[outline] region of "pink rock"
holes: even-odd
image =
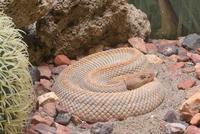
[[[184,62],[179,62],[171,65],[169,65],[169,69],[172,71],[174,71],[178,69],[182,68],[186,65],[185,64]]]
[[[85,122],[82,123],[78,126],[83,129],[89,129],[93,126],[92,125]]]
[[[200,79],[200,63],[197,63],[195,66],[196,77],[199,79]]]
[[[152,43],[146,43],[145,47],[146,47],[148,53],[154,53],[158,51],[158,49],[156,45]]]
[[[55,65],[58,65],[56,66],[61,65],[70,65],[71,63],[70,59],[65,55],[57,55],[54,60]]]
[[[190,58],[186,55],[179,55],[178,57],[178,61],[181,62],[185,62],[189,61]]]
[[[39,132],[37,132],[32,128],[30,128],[26,130],[25,134],[39,134]]]
[[[56,116],[56,112],[57,114],[56,109],[56,103],[54,102],[48,102],[42,105],[44,112],[45,112],[52,117]]]
[[[51,91],[52,84],[49,80],[45,79],[40,79],[40,84],[46,89],[50,90]]]
[[[161,47],[166,46],[174,46],[178,44],[178,41],[176,40],[169,40],[162,39],[158,40],[153,40],[154,45],[155,44],[159,47],[160,47],[163,46]]]
[[[56,133],[54,134],[71,134],[70,129],[68,127],[61,125],[57,123],[55,123],[56,131]]]
[[[146,49],[144,40],[142,38],[134,37],[129,39],[128,38],[128,42],[132,45],[131,46],[139,50],[144,53],[147,53],[147,49]]]
[[[178,89],[185,89],[183,90],[188,89],[192,87],[197,83],[195,82],[197,81],[193,80],[188,79],[188,80],[181,81],[177,86]]]
[[[199,113],[200,96],[200,92],[196,93],[188,99],[182,104],[180,108],[180,112],[182,119],[188,122],[190,122],[190,121],[195,114]]]
[[[182,46],[183,40],[184,42],[185,37],[178,37],[178,44],[176,45],[181,46]]]
[[[37,98],[37,99],[39,103],[39,105],[41,105],[47,101],[51,101],[49,100],[54,101],[58,100],[58,98],[54,92],[49,92],[47,93],[42,95]]]
[[[39,113],[38,113],[32,117],[31,123],[34,124],[42,123],[46,124],[50,126],[53,124],[54,120],[53,118],[45,115],[43,115]]]
[[[36,96],[39,96],[48,92],[50,91],[48,90],[44,87],[44,86],[39,83],[41,82],[35,82],[35,84],[33,86],[35,93],[36,91]]]
[[[190,122],[190,124],[195,125],[199,125],[200,123],[200,113],[196,113],[198,114],[195,114],[192,118]]]
[[[51,78],[51,70],[49,66],[47,65],[41,65],[43,66],[39,66],[38,69],[40,72],[40,76],[42,77]]]
[[[195,126],[191,125],[192,126],[189,126],[186,130],[184,134],[200,134],[200,128],[199,128]]]
[[[57,101],[56,105],[56,108],[59,114],[60,113],[67,113],[69,110],[65,107],[59,103]]]
[[[200,63],[200,55],[198,54],[196,54],[188,52],[187,55],[192,61],[192,62],[196,63]]]
[[[35,130],[42,134],[55,134],[56,132],[56,128],[48,126],[48,125],[42,123],[38,123],[40,124],[37,124],[33,127],[34,129]]]
[[[146,55],[145,55],[149,63],[156,64],[160,64],[164,63],[164,61],[156,55],[152,54],[148,54]]]
[[[197,53],[200,54],[200,48],[197,48]]]
[[[178,58],[179,56],[172,54],[174,55],[172,55],[169,57],[168,57],[170,61],[177,62],[178,60]]]

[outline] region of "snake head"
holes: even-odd
[[[124,80],[128,90],[132,90],[133,89],[138,88],[154,80],[154,73],[149,71],[148,72],[144,71],[146,72],[140,72],[136,74],[128,74],[125,78]]]

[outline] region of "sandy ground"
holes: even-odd
[[[157,108],[153,111],[144,115],[142,115],[135,117],[131,117],[125,120],[121,121],[117,121],[113,122],[114,128],[113,134],[166,134],[163,130],[164,123],[163,118],[167,111],[172,110],[176,111],[178,114],[178,110],[180,106],[185,99],[186,94],[184,90],[178,90],[177,87],[178,82],[185,79],[195,79],[194,74],[195,73],[181,73],[181,69],[177,70],[173,72],[168,70],[168,66],[174,63],[168,60],[165,56],[159,55],[165,62],[166,63],[156,65],[152,65],[157,75],[156,77],[163,83],[163,88],[165,88],[166,94],[165,98],[162,104]],[[83,130],[78,128],[71,125],[72,126],[68,126],[72,129],[72,134],[89,134],[91,133],[87,130]],[[186,66],[193,66],[192,63],[188,62],[187,64],[186,62]],[[197,84],[198,86],[198,82],[197,80]]]

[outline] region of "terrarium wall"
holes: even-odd
[[[151,23],[151,28],[152,30],[151,37],[156,38],[175,38],[178,36],[186,35],[192,33],[200,33],[200,16],[199,14],[200,10],[199,6],[200,2],[199,0],[189,0],[191,1],[176,0],[129,0],[129,3],[133,3],[135,6],[143,11],[147,14],[149,19]]]

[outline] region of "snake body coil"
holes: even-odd
[[[153,110],[160,105],[163,100],[164,96],[164,91],[160,82],[156,79],[153,81],[133,90],[127,90],[123,80],[115,83],[110,83],[111,79],[118,76],[128,74],[134,74],[144,70],[148,67],[148,63],[145,57],[142,53],[137,50],[133,48],[118,48],[120,49],[115,49],[93,54],[82,59],[71,65],[62,71],[55,83],[54,88],[55,92],[60,99],[62,104],[68,109],[70,113],[79,117],[83,120],[89,122],[106,121],[113,118],[119,119],[123,119],[132,116],[140,115],[149,112]]]

